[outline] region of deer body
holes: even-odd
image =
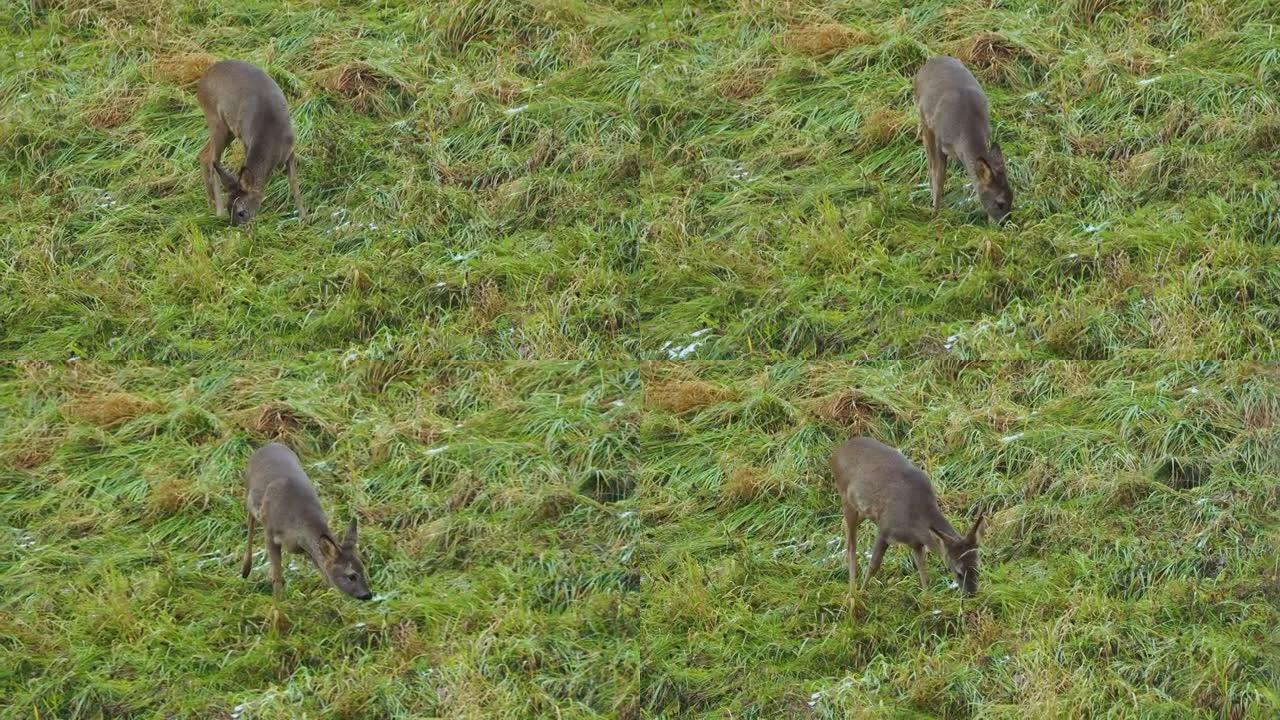
[[[871,438],[857,437],[839,446],[830,459],[835,487],[839,493],[844,517],[850,589],[854,589],[858,570],[856,530],[863,519],[870,519],[877,525],[878,533],[863,583],[875,575],[889,544],[907,545],[912,550],[922,589],[927,587],[926,550],[939,555],[968,595],[977,590],[977,533],[982,521],[980,515],[966,536],[961,536],[943,515],[928,477],[898,451]]]
[[[294,150],[295,138],[285,97],[279,87],[264,71],[249,63],[225,59],[210,66],[197,85],[197,99],[205,115],[210,138],[200,153],[200,161],[207,194],[218,215],[228,212],[233,225],[241,225],[252,219],[258,211],[266,185],[275,169],[283,165],[286,169],[293,197],[300,220],[305,221],[305,214],[297,178]],[[235,176],[221,165],[222,154],[233,138],[239,138],[245,151],[244,165]],[[219,193],[219,185],[230,195],[230,203]]]
[[[1003,155],[999,147],[990,141],[991,132],[988,101],[976,79],[960,61],[951,57],[935,57],[926,62],[915,77],[914,86],[920,114],[922,138],[926,154],[934,214],[940,209],[949,159],[954,158],[964,166],[988,216],[994,222],[1002,222],[1012,209],[1013,195],[1008,179]]]
[[[259,522],[264,526],[267,551],[271,566],[273,590],[278,598],[283,591],[282,551],[306,554],[331,584],[342,592],[360,599],[370,599],[364,568],[358,556],[356,521],[352,520],[343,539],[339,540],[331,531],[315,490],[294,453],[281,443],[271,443],[257,450],[250,459],[246,474],[248,522],[248,539],[241,576],[247,578],[251,570],[255,524]]]

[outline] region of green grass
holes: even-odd
[[[1280,709],[1280,374],[1279,8],[1267,1],[869,2],[484,0],[388,1],[23,0],[0,7],[0,509],[0,718],[301,717],[1273,717]],[[827,455],[852,433],[891,442],[929,471],[955,524],[989,511],[981,593],[962,601],[932,562],[933,586],[922,594],[901,548],[850,611]],[[192,84],[212,57],[253,60],[279,81],[293,109],[309,225],[298,223],[281,173],[249,232],[211,215],[195,162],[206,135]],[[273,601],[265,566],[238,577],[245,532],[240,472],[253,448],[275,437],[297,448],[335,523],[358,515],[377,603],[341,598],[298,558],[283,601]],[[928,55],[963,57],[986,87],[1017,195],[1012,223],[989,227],[955,166],[942,213],[931,218],[910,77]]]

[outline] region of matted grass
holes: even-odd
[[[631,493],[638,440],[638,371],[603,365],[566,363],[442,366],[373,388],[359,363],[278,367],[230,366],[201,371],[29,365],[7,372],[0,388],[0,526],[5,534],[0,556],[0,714],[4,717],[241,717],[636,717],[639,696],[638,579],[631,562],[641,525]],[[296,447],[336,528],[355,514],[375,600],[364,604],[329,590],[304,556],[286,556],[286,597],[275,603],[259,530],[255,566],[248,581],[238,574],[245,543],[242,468],[253,449],[272,438]]]
[[[1142,348],[1186,358],[1275,358],[1280,319],[1280,195],[1276,185],[1280,65],[1273,32],[1280,10],[1269,2],[929,2],[912,4],[851,2],[598,3],[550,0],[473,0],[360,8],[319,3],[65,1],[11,5],[0,25],[7,50],[0,86],[0,175],[8,191],[1,202],[0,349],[25,355],[178,360],[346,349],[379,335],[452,359],[833,357],[1107,358]],[[191,84],[216,56],[254,60],[275,76],[293,105],[306,199],[316,218],[304,228],[292,218],[284,179],[274,181],[254,232],[243,233],[210,216],[194,159],[206,135]],[[924,58],[943,52],[963,57],[986,86],[1017,194],[1014,221],[1004,228],[987,227],[958,167],[953,170],[943,213],[931,219],[910,78]],[[691,349],[690,333],[709,330]]]
[[[1278,712],[1278,459],[1280,295],[1278,6],[1265,0],[924,2],[468,0],[362,3],[181,0],[33,0],[0,9],[0,509],[0,717],[743,717],[1272,717]],[[976,507],[993,512],[980,596],[963,602],[939,576],[923,596],[900,549],[848,615],[837,505],[824,460],[851,433],[891,441],[932,472],[950,517],[963,527]],[[309,225],[298,224],[281,174],[249,233],[211,216],[195,162],[206,135],[192,85],[220,57],[258,62],[280,83],[293,109]],[[277,604],[263,567],[239,579],[244,526],[239,472],[252,449],[274,437],[297,447],[335,524],[358,514],[378,602],[363,605],[335,594],[299,559]],[[1013,223],[989,227],[955,167],[942,213],[931,219],[910,80],[922,60],[940,52],[964,58],[987,88],[1017,195]]]
[[[827,718],[866,717],[1273,717],[1280,708],[1280,642],[1275,631],[1280,619],[1280,425],[1280,376],[1273,367],[1208,363],[977,363],[946,361],[924,364],[701,363],[675,368],[660,363],[646,368],[644,386],[695,387],[694,397],[721,397],[691,412],[657,407],[644,417],[640,513],[645,520],[641,587],[642,705],[656,717]],[[826,460],[839,442],[862,432],[896,445],[930,473],[948,518],[965,530],[978,510],[988,513],[979,594],[968,601],[951,588],[940,560],[930,557],[931,587],[921,593],[909,551],[892,547],[877,578],[859,595],[850,616],[842,521]],[[875,530],[863,523],[859,550],[869,553]]]

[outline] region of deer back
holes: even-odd
[[[990,122],[988,100],[976,78],[959,60],[951,57],[936,57],[928,60],[917,74],[915,80],[915,90],[923,123],[933,132],[942,146],[952,154],[965,150],[975,157],[981,157],[990,146]]]
[[[842,497],[860,516],[870,518],[895,541],[913,545],[935,545],[936,541],[929,528],[955,536],[955,531],[942,514],[928,476],[898,451],[874,439],[859,437],[849,441],[836,450],[830,461],[836,486]]]

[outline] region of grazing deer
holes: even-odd
[[[845,527],[850,590],[854,590],[858,570],[856,532],[861,520],[869,518],[879,527],[863,586],[878,572],[885,551],[890,543],[906,545],[912,549],[922,589],[927,588],[926,549],[940,555],[966,595],[975,594],[978,584],[978,563],[977,536],[984,517],[979,515],[966,535],[961,537],[943,515],[928,477],[899,452],[875,439],[860,437],[847,441],[835,451],[830,460],[835,485],[841,498]]]
[[[315,490],[293,452],[281,443],[271,443],[257,450],[250,459],[246,474],[248,521],[248,540],[241,575],[248,578],[252,565],[254,522],[261,522],[265,530],[267,551],[270,562],[274,595],[282,596],[284,583],[281,560],[282,549],[306,554],[335,588],[358,599],[367,600],[371,598],[365,575],[365,570],[357,552],[357,527],[354,517],[340,543],[330,530]]]
[[[990,142],[991,131],[987,98],[975,78],[958,59],[950,57],[936,57],[928,60],[916,75],[914,85],[921,121],[922,138],[926,154],[934,215],[940,210],[949,158],[955,158],[965,167],[988,217],[994,222],[1003,222],[1012,210],[1013,194],[1008,179],[1003,155],[998,145]]]
[[[295,138],[285,97],[277,84],[261,69],[247,62],[224,60],[211,65],[197,85],[197,98],[206,118],[210,138],[199,154],[207,194],[219,217],[228,211],[233,225],[242,225],[252,220],[260,208],[264,190],[274,170],[281,165],[285,166],[300,221],[305,222],[306,216],[297,179],[294,145]],[[237,175],[233,175],[221,165],[222,154],[233,138],[239,138],[244,148],[244,164]],[[229,204],[219,192],[218,181],[229,196]]]

